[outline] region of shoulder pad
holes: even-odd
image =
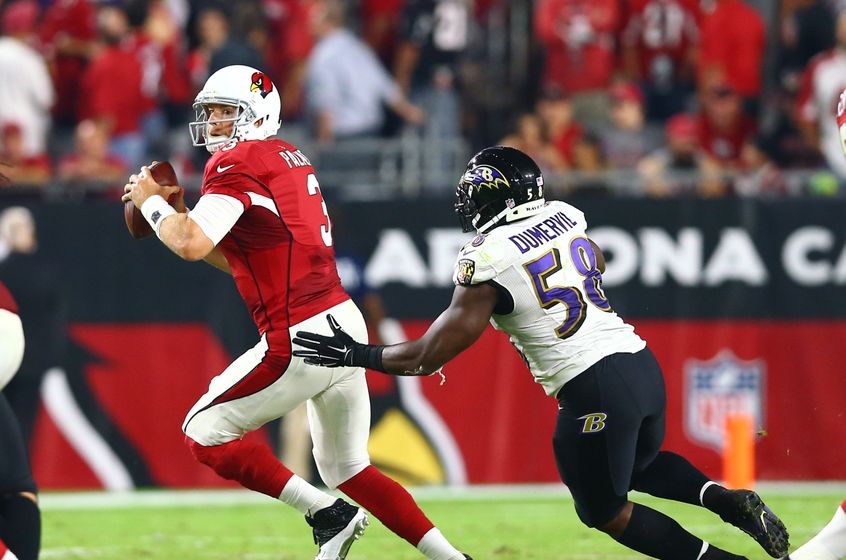
[[[585,227],[587,226],[585,215],[581,210],[563,201],[557,200],[549,201],[548,204],[552,207],[563,212],[573,220]]]
[[[255,172],[253,167],[250,162],[248,142],[237,142],[233,141],[228,144],[213,154],[206,164],[204,172],[204,183],[216,181],[219,176],[233,174],[255,176]]]
[[[499,240],[491,236],[479,235],[463,247],[459,253],[456,263],[453,278],[453,282],[457,285],[467,286],[486,282],[496,277],[499,272],[504,269],[503,262],[508,260],[507,247],[503,246]]]

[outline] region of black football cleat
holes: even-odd
[[[722,519],[740,529],[755,539],[762,548],[773,558],[780,558],[787,555],[789,546],[789,534],[783,523],[755,492],[748,490],[732,490],[727,492],[722,510],[719,514]]]
[[[473,560],[469,555],[465,554],[464,555],[465,560]]]
[[[313,529],[314,542],[320,547],[315,560],[344,560],[354,541],[360,538],[369,524],[367,514],[361,509],[348,503],[341,499],[337,499],[332,505],[319,511],[312,517],[307,515],[306,520]]]

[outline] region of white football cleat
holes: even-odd
[[[365,511],[338,498],[332,505],[317,512],[313,517],[306,515],[306,520],[313,529],[314,542],[320,547],[315,560],[344,560],[352,544],[362,536],[369,523],[368,517]]]

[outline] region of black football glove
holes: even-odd
[[[306,364],[328,367],[364,367],[374,369],[381,369],[382,364],[381,357],[383,346],[370,345],[358,343],[347,333],[343,329],[332,315],[328,313],[327,320],[334,335],[328,336],[299,330],[292,342],[305,350],[293,350],[293,355],[304,358]]]
[[[351,336],[347,334],[331,314],[326,316],[333,334],[329,336],[299,330],[292,342],[306,349],[293,351],[294,356],[303,357],[306,364],[330,367],[337,367],[352,366],[353,351],[354,347],[361,344],[356,343]]]

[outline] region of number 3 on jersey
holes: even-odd
[[[314,174],[309,174],[307,177],[307,187],[309,195],[317,196],[322,208],[322,211],[325,218],[325,224],[320,224],[320,231],[323,242],[327,247],[331,247],[333,243],[331,229],[331,222],[328,213],[327,207],[320,191],[318,180]]]
[[[548,278],[562,269],[560,252],[556,247],[523,266],[531,277],[538,300],[542,308],[548,309],[558,304],[564,304],[566,311],[566,320],[554,330],[557,336],[562,339],[572,336],[582,325],[586,317],[585,301],[580,290],[576,287],[548,286]],[[601,288],[601,274],[598,269],[596,256],[587,238],[577,237],[572,240],[569,247],[570,256],[576,271],[585,278],[582,287],[590,302],[602,311],[611,311],[611,307]]]

